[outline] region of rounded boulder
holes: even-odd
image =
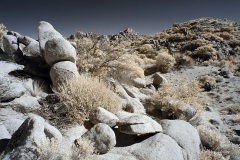
[[[63,38],[54,38],[52,39],[47,41],[45,45],[44,60],[45,58],[46,63],[50,65],[51,66],[56,63],[62,61],[70,61],[74,63],[75,63],[76,59],[76,52],[75,48],[71,45],[71,43]]]

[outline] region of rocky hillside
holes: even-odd
[[[50,159],[75,160],[79,159],[116,160],[120,159],[135,160],[199,160],[239,160],[240,154],[240,59],[239,23],[233,21],[210,18],[202,18],[174,25],[165,31],[152,35],[142,35],[129,28],[115,35],[100,35],[93,33],[77,32],[66,39],[48,22],[41,21],[38,28],[38,41],[13,31],[8,31],[4,25],[0,25],[0,44],[1,48],[0,57],[0,159],[7,160],[17,159],[21,160]]]

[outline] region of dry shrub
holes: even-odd
[[[227,156],[231,150],[233,150],[236,146],[229,141],[228,138],[219,132],[210,128],[210,127],[202,125],[201,125],[197,127],[198,132],[203,146],[210,150],[223,153],[224,156]]]
[[[188,39],[188,37],[181,33],[176,33],[174,34],[170,34],[167,38],[166,40],[169,42],[178,42]]]
[[[234,39],[230,41],[229,44],[231,47],[235,48],[236,47],[240,47],[240,40],[238,40]]]
[[[222,153],[218,152],[216,152],[208,150],[202,150],[200,153],[200,160],[229,160],[227,159],[224,157],[223,157]]]
[[[71,159],[74,160],[92,160],[96,159],[96,156],[94,144],[93,142],[85,138],[81,138],[76,140],[75,140],[74,144],[72,148],[72,152]]]
[[[208,76],[207,75],[205,76],[198,77],[200,78],[198,79],[200,83],[200,86],[206,91],[210,91],[216,87],[216,79],[214,77]]]
[[[60,109],[66,112],[64,115],[58,115],[60,120],[66,122],[64,123],[71,124],[82,124],[83,122],[84,121],[88,119],[90,114],[98,107],[100,106],[104,108],[109,111],[114,113],[120,109],[118,101],[113,92],[109,89],[106,86],[99,78],[86,76],[87,75],[81,75],[78,77],[68,82],[64,85],[59,88],[59,92],[57,93],[61,98],[67,104]]]
[[[179,109],[180,111],[185,104],[189,104],[193,106],[197,111],[197,112],[201,112],[203,108],[203,104],[204,104],[203,100],[198,96],[201,91],[198,81],[195,80],[188,83],[185,83],[181,82],[177,85],[176,85],[169,83],[164,83],[158,91],[153,94],[152,99],[153,102],[156,108],[158,108],[165,112],[166,112],[170,115],[172,115],[176,116]]]
[[[167,39],[168,36],[169,38],[169,34],[165,32],[160,32],[154,35],[155,40],[156,39],[160,39],[165,40]]]
[[[79,69],[80,72],[90,72],[95,75],[99,75],[104,74],[104,73],[108,67],[108,64],[112,61],[116,60],[117,59],[122,55],[124,51],[123,48],[115,48],[108,43],[104,41],[102,41],[95,39],[92,40],[87,38],[83,38],[79,39],[75,39],[72,41],[76,42],[77,46],[76,51],[77,49],[77,65]]]
[[[215,34],[222,38],[226,40],[234,40],[235,38],[235,36],[227,32],[219,32],[221,33],[217,33]]]
[[[224,111],[228,113],[229,114],[240,114],[240,103],[236,103],[238,104],[231,104],[227,106],[220,110],[223,111]]]
[[[202,64],[202,65],[207,66],[211,65],[219,67],[224,68],[229,72],[231,73],[235,73],[240,71],[240,60],[234,56],[228,56],[220,60],[212,60],[204,61]]]
[[[207,28],[203,28],[202,31],[204,33],[212,33],[216,30],[213,28],[209,27]]]
[[[199,47],[207,45],[209,45],[211,42],[204,39],[195,39],[197,40],[193,40],[188,42],[184,45],[183,45],[182,49],[183,51],[188,50],[189,51],[193,51]]]
[[[180,54],[182,55],[176,55],[174,56],[176,63],[175,65],[177,69],[179,69],[185,67],[193,66],[194,65],[194,61],[190,56],[184,55]]]
[[[205,33],[201,35],[206,39],[208,39],[212,41],[221,41],[219,42],[223,41],[223,38],[215,34],[211,33]]]
[[[52,138],[51,139],[47,138],[46,139],[46,140],[44,144],[41,144],[44,146],[39,147],[37,150],[38,154],[39,152],[38,160],[54,160],[61,159],[60,156],[61,155],[58,155],[59,144],[56,139]]]
[[[116,79],[121,82],[129,84],[131,84],[133,79],[136,78],[144,78],[144,71],[142,67],[141,66],[145,64],[144,60],[135,55],[126,54],[122,56],[117,60],[113,61],[110,64],[109,62],[109,67],[107,75]]]
[[[235,31],[237,29],[234,27],[223,27],[219,30],[222,32],[226,32],[230,33]]]
[[[153,48],[151,44],[144,44],[138,48],[138,50],[141,54],[145,54],[153,50]]]
[[[6,27],[2,24],[0,24],[0,48],[4,47],[3,46],[3,45],[2,42],[3,44],[2,39],[4,35],[5,35],[7,31]]]
[[[165,73],[169,72],[173,69],[175,62],[176,64],[175,58],[166,51],[161,51],[158,54],[157,58],[156,56],[156,66],[159,71],[163,73]]]
[[[213,45],[206,45],[204,46],[199,47],[192,53],[191,57],[192,57],[197,60],[200,61],[205,61],[211,59],[215,60],[217,57],[216,53],[217,54],[216,48],[215,50],[212,46]]]

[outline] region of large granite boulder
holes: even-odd
[[[62,61],[70,61],[74,63],[75,63],[76,59],[76,52],[75,48],[71,45],[69,41],[68,41],[62,37],[63,38],[54,38],[50,40],[47,41],[45,45],[45,51],[43,55],[44,55],[45,60],[47,64],[51,66],[56,63]]]

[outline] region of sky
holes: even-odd
[[[192,0],[55,0],[1,0],[0,19],[0,23],[2,23],[10,30],[18,32],[23,35],[29,36],[33,38],[37,39],[38,27],[40,21],[46,21],[52,24],[57,31],[67,37],[78,31],[91,32],[95,32],[101,34],[115,34],[128,28],[132,28],[141,34],[154,34],[166,29],[176,23],[185,22],[193,19],[205,17],[210,17],[223,19],[225,18],[239,22],[240,22],[240,0],[200,0],[196,1]]]

